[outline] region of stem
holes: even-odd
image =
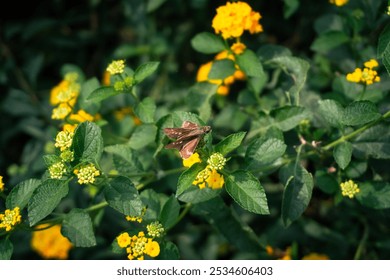
[[[95,210],[100,210],[100,209],[105,207],[108,206],[108,202],[107,201],[103,201],[95,205],[89,207],[85,209],[85,211],[90,212],[97,211]]]
[[[363,86],[363,88],[362,92],[359,98],[359,100],[363,100],[366,90],[367,86],[365,83]]]
[[[364,222],[364,230],[363,235],[360,241],[354,256],[354,260],[358,260],[360,259],[364,248],[368,238],[369,232],[369,228],[366,222]]]

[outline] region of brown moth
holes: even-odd
[[[188,121],[183,121],[181,128],[164,128],[164,132],[167,136],[176,140],[173,142],[166,145],[165,148],[170,149],[175,149],[179,150],[181,157],[185,159],[189,158],[194,152],[203,135],[211,131],[211,126],[200,126],[195,123]]]

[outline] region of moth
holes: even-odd
[[[170,149],[175,149],[179,150],[181,157],[185,159],[189,158],[194,152],[197,146],[204,135],[211,131],[211,126],[200,126],[195,123],[188,121],[183,121],[181,128],[164,128],[164,133],[170,138],[175,139],[175,141],[166,145],[165,148]]]

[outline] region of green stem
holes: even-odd
[[[95,210],[100,210],[100,209],[105,207],[108,206],[108,202],[107,201],[103,201],[95,205],[89,207],[85,209],[85,211],[90,212],[97,211]]]
[[[369,228],[366,222],[364,222],[364,230],[363,235],[360,241],[354,256],[354,260],[358,260],[361,259],[361,256],[368,238],[369,232]]]
[[[363,100],[366,90],[367,86],[365,83],[363,86],[363,88],[362,92],[359,98],[359,100]]]

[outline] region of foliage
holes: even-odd
[[[61,232],[72,244],[68,258],[79,259],[172,259],[300,259],[311,253],[325,254],[332,259],[389,259],[389,220],[390,98],[390,28],[387,1],[351,0],[341,7],[325,1],[314,4],[310,0],[285,1],[283,6],[273,1],[248,1],[251,12],[239,1],[235,9],[245,11],[247,26],[237,34],[236,18],[228,27],[227,20],[213,21],[217,8],[227,3],[202,0],[183,1],[165,0],[104,2],[97,0],[83,3],[69,9],[67,1],[49,2],[30,18],[24,19],[21,13],[2,22],[0,75],[2,123],[0,169],[0,259],[28,259],[41,257],[31,247],[31,231],[42,230],[39,226],[61,225]],[[186,168],[176,150],[163,148],[172,141],[164,132],[164,128],[180,128],[185,121],[211,126],[211,132],[199,136],[195,157]],[[22,219],[6,228],[6,209],[20,208]],[[358,73],[360,77],[347,78],[348,73]]]

